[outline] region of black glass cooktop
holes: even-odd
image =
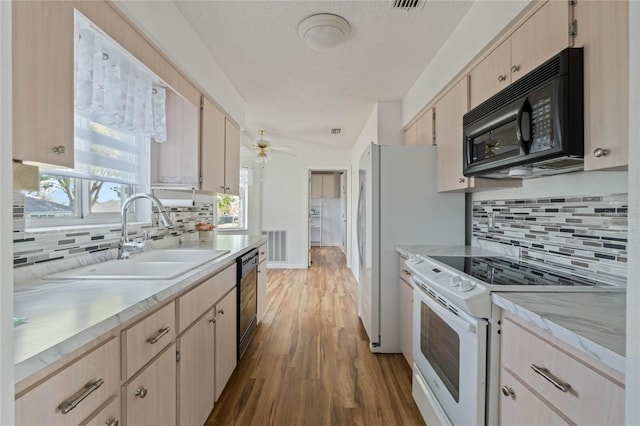
[[[569,270],[561,272],[506,257],[468,257],[446,256],[431,256],[431,258],[484,282],[494,285],[569,286],[596,286],[601,287],[610,285],[601,282],[574,275]]]

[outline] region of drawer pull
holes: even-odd
[[[512,388],[505,385],[501,388],[504,396],[514,396],[515,398],[515,393],[513,389]]]
[[[564,392],[568,392],[571,387],[571,385],[567,383],[561,381],[552,374],[551,374],[547,368],[537,366],[534,364],[532,364],[531,367],[535,372],[543,377],[555,386],[555,387]]]
[[[147,341],[148,343],[153,344],[157,343],[162,337],[169,333],[169,332],[171,328],[170,327],[167,327],[160,329],[157,334],[153,336],[148,338]]]
[[[66,414],[75,408],[81,402],[87,397],[101,386],[105,381],[101,378],[94,381],[88,382],[80,392],[74,397],[70,400],[62,402],[58,407],[62,414]]]
[[[111,418],[106,421],[104,426],[118,426],[119,424],[119,420],[116,418]]]
[[[408,271],[403,269],[402,271],[404,275],[409,276],[412,274]]]

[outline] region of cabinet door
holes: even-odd
[[[166,90],[167,141],[163,143],[151,142],[152,152],[155,151],[156,162],[152,170],[152,179],[153,183],[162,185],[199,188],[200,167],[199,154],[199,135],[198,131],[200,114],[198,108],[171,90]]]
[[[164,425],[176,423],[176,362],[175,343],[172,343],[163,353],[128,384],[123,386],[123,398],[125,402],[126,425]]]
[[[434,109],[430,108],[419,118],[415,125],[416,127],[416,145],[421,145],[430,146],[435,145],[433,134],[433,117]]]
[[[335,174],[328,174],[322,176],[322,190],[323,198],[338,198],[338,182]]]
[[[217,401],[237,364],[237,291],[235,288],[225,296],[215,307],[216,311],[215,360],[215,400]]]
[[[257,296],[257,321],[259,324],[264,315],[266,310],[266,295],[267,273],[266,260],[263,260],[258,266]]]
[[[437,188],[439,192],[455,190],[463,190],[469,188],[469,179],[463,176],[462,171],[463,165],[462,156],[463,126],[462,122],[463,116],[467,109],[467,78],[459,82],[437,103],[436,108],[438,112],[436,118],[436,132],[438,136],[437,161]]]
[[[511,46],[509,38],[502,43],[471,71],[469,75],[469,87],[470,109],[475,107],[493,95],[507,86],[510,82]],[[438,107],[438,116],[441,110]],[[438,132],[438,140],[441,136]],[[440,119],[437,116],[436,120]]]
[[[240,129],[235,124],[225,117],[225,164],[224,168],[225,180],[225,194],[240,195],[239,184],[240,162]]]
[[[179,425],[201,425],[205,423],[214,405],[215,386],[214,343],[214,329],[215,313],[213,307],[178,339],[178,349],[180,356],[178,364],[178,407]]]
[[[224,193],[225,185],[225,116],[220,110],[207,99],[203,97],[201,115],[201,133],[200,172],[202,179],[201,190]]]
[[[526,74],[570,45],[569,24],[569,12],[571,7],[568,1],[549,1],[525,22],[511,37],[511,82],[515,81]]]
[[[417,139],[417,123],[414,123],[404,131],[404,144],[407,145],[416,145]]]
[[[311,177],[311,198],[322,198],[323,192],[323,176],[319,174],[312,174]]]
[[[578,32],[575,42],[575,47],[584,47],[584,121],[585,125],[584,142],[585,170],[595,170],[621,167],[628,165],[628,122],[629,118],[628,101],[629,60],[628,53],[629,26],[628,9],[629,5],[627,1],[596,2],[582,1],[575,6],[574,16],[578,23]],[[606,151],[605,155],[597,156],[593,153],[599,148]]]
[[[13,157],[18,160],[29,161],[70,168],[74,167],[74,13],[73,2],[30,1],[12,2],[12,44],[13,100],[12,104],[13,126]]]
[[[516,425],[520,424],[541,425],[564,425],[571,424],[558,414],[550,407],[524,386],[505,369],[501,369],[500,374],[500,425]],[[503,388],[507,395],[502,392]]]
[[[81,423],[81,426],[117,426],[121,420],[121,401],[119,396],[114,396],[111,402],[101,409],[89,419],[85,423]]]
[[[412,319],[413,307],[413,291],[411,286],[407,284],[404,280],[400,279],[398,284],[399,286],[399,317],[400,328],[399,333],[401,350],[407,362],[408,362],[411,367],[413,364],[412,341],[413,337],[413,323]]]

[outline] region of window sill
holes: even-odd
[[[104,223],[100,224],[72,225],[47,227],[27,228],[24,231],[26,235],[33,234],[41,234],[57,232],[82,231],[93,231],[105,229],[111,230],[116,229],[121,229],[121,223]],[[152,222],[128,222],[129,227],[142,226],[150,226]]]

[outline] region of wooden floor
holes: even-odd
[[[205,425],[280,425],[287,426],[308,425],[424,425],[411,394],[411,370],[402,355],[372,354],[369,349],[366,334],[357,314],[357,283],[345,264],[345,258],[338,247],[314,247],[312,252],[313,266],[308,269],[272,269],[268,271],[267,309],[266,314],[244,357],[239,364]]]

